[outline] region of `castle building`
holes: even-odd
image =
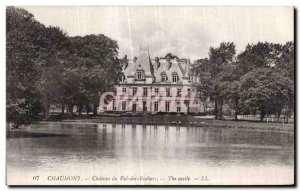
[[[148,48],[140,48],[140,54],[132,60],[127,60],[127,62],[123,62],[122,69],[123,74],[119,84],[115,86],[114,93],[114,99],[112,99],[104,109],[104,111],[129,112],[137,112],[158,113],[162,112],[181,113],[197,113],[205,111],[198,95],[198,87],[200,80],[199,76],[195,76],[190,70],[190,60],[186,59],[172,59],[169,57],[161,59],[157,57],[155,59],[151,59]]]

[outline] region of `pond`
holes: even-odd
[[[281,132],[239,129],[235,128],[169,126],[141,125],[102,124],[89,123],[45,122],[30,125],[21,130],[29,135],[21,138],[7,138],[7,183],[11,185],[18,184],[93,184],[97,185],[114,184],[128,185],[133,184],[149,185],[154,184],[182,184],[195,185],[227,184],[231,185],[238,184],[292,184],[294,179],[294,134],[290,132]]]

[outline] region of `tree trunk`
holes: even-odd
[[[98,103],[94,103],[93,106],[93,115],[97,115],[97,113]]]
[[[238,119],[238,113],[236,109],[235,111],[235,115],[234,113],[235,121],[239,120]]]
[[[79,116],[83,115],[82,114],[83,106],[82,104],[79,104],[78,113],[79,111]]]
[[[61,113],[63,115],[64,115],[65,109],[65,104],[64,106],[63,104],[61,110],[62,108]]]
[[[288,122],[289,114],[289,110],[287,106],[286,109],[284,120],[286,122]]]
[[[221,98],[220,102],[220,106],[219,113],[220,111],[219,118],[221,121],[223,118],[223,98]]]
[[[89,115],[89,107],[90,106],[86,105],[86,113],[88,117]]]
[[[93,103],[93,115],[97,115],[97,109],[99,105],[100,107],[99,103],[100,105],[99,99],[100,101],[100,92],[94,94]]]
[[[281,121],[280,120],[281,111],[277,111],[277,122]]]
[[[239,120],[238,119],[238,115],[239,111],[238,112],[239,108],[238,109],[239,105],[238,107],[239,102],[238,98],[236,98],[235,101],[235,114],[234,112],[235,121]]]
[[[68,107],[68,111],[72,116],[73,114],[73,107],[75,107],[71,104],[69,104]]]
[[[266,113],[264,109],[261,109],[260,120],[263,121],[264,117],[265,117]]]
[[[205,100],[204,105],[204,112],[206,116],[207,110],[207,102]],[[189,107],[188,108],[189,110]]]
[[[218,119],[218,103],[217,99],[215,99],[215,103],[214,108],[215,119]]]
[[[47,102],[45,105],[44,103],[44,119],[47,120],[49,119],[49,114],[50,106]]]

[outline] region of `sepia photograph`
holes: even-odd
[[[66,185],[95,186],[261,186],[295,186],[295,112],[295,45],[294,41],[295,21],[295,8],[291,6],[202,6],[23,6],[6,6],[6,186]]]

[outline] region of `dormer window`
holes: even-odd
[[[189,81],[192,81],[192,75],[190,74],[187,76],[189,77]]]
[[[144,80],[145,78],[144,71],[142,70],[138,70],[136,73],[136,80]]]
[[[172,75],[172,82],[178,82],[179,78],[177,73],[175,72],[173,72]]]
[[[163,73],[165,72],[161,73],[161,82],[166,82],[167,81],[167,77],[165,73]]]
[[[144,72],[141,71],[137,72],[137,79],[143,79],[143,73]]]
[[[124,82],[125,80],[125,75],[123,74],[121,74],[120,78],[120,82]]]

